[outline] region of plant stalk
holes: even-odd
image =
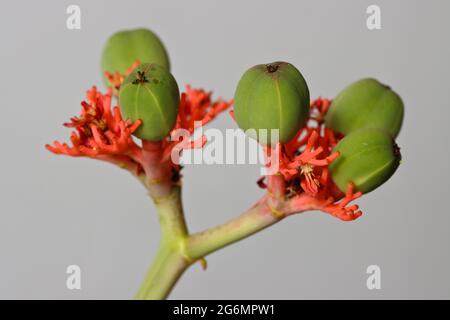
[[[159,217],[161,228],[161,238],[159,248],[154,260],[136,297],[138,299],[166,299],[180,277],[194,261],[203,260],[205,256],[235,242],[239,241],[278,222],[294,212],[299,213],[311,208],[307,200],[297,201],[296,209],[277,205],[277,200],[271,196],[265,196],[260,201],[247,211],[239,216],[223,224],[198,233],[189,235],[184,217],[181,199],[181,191],[179,186],[174,186],[167,196],[158,198],[154,196],[153,197]]]
[[[188,234],[183,212],[181,200],[181,189],[176,185],[168,196],[161,198],[153,198],[159,218],[161,230],[160,246],[152,264],[135,299],[165,299],[168,295],[178,279],[191,263],[190,259],[184,254],[184,247]]]

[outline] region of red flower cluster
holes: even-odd
[[[147,148],[143,148],[134,141],[132,135],[141,123],[140,119],[134,123],[123,119],[118,105],[111,110],[112,92],[119,89],[125,76],[118,73],[112,74],[106,73],[105,75],[113,85],[105,94],[101,94],[95,86],[87,92],[87,99],[81,103],[82,108],[80,116],[71,118],[71,122],[63,125],[75,129],[71,136],[72,146],[56,141],[51,145],[46,145],[47,149],[56,154],[63,154],[71,156],[84,156],[111,162],[127,169],[138,175],[144,172],[146,167],[142,152],[149,152]],[[170,157],[174,147],[181,145],[179,139],[170,139],[177,136],[178,130],[183,129],[187,136],[182,137],[189,139],[198,125],[203,125],[211,121],[221,112],[227,109],[232,105],[232,101],[225,101],[221,100],[213,101],[211,97],[212,93],[199,89],[193,89],[188,85],[186,93],[182,93],[176,125],[167,138],[160,143],[154,144],[151,152],[158,156],[161,166],[165,163],[178,173],[181,168],[178,164],[173,163]],[[200,140],[183,145],[179,152],[183,149],[201,147],[206,143],[206,137],[202,136]],[[136,62],[127,72],[128,75],[140,62]]]
[[[310,110],[308,125],[300,129],[296,136],[289,142],[278,146],[274,149],[265,146],[266,157],[270,160],[272,152],[278,152],[279,166],[279,172],[285,183],[281,185],[282,191],[278,190],[294,203],[299,200],[295,197],[301,197],[301,204],[306,197],[314,207],[346,221],[358,218],[361,214],[357,205],[347,206],[349,202],[361,196],[361,192],[353,193],[353,185],[349,185],[346,196],[336,187],[330,176],[328,165],[339,156],[338,152],[332,153],[333,148],[341,137],[336,136],[331,129],[324,127],[324,118],[331,102],[330,100],[319,98],[312,102]],[[266,187],[261,179],[258,185]],[[339,204],[335,202],[343,198]]]
[[[137,174],[142,171],[139,164],[140,148],[134,141],[131,134],[138,128],[141,122],[130,123],[128,120],[123,120],[119,109],[116,105],[111,111],[112,89],[109,89],[106,94],[101,94],[94,85],[87,93],[87,99],[81,103],[82,108],[80,116],[71,118],[71,122],[63,124],[67,127],[75,129],[70,138],[73,146],[56,141],[51,145],[46,145],[47,149],[56,154],[63,154],[71,156],[85,156],[111,162],[132,170]]]

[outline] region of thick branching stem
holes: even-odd
[[[292,213],[299,213],[311,208],[308,203],[297,202],[295,208],[288,206],[275,209],[270,205],[272,199],[268,196],[264,197],[250,209],[239,216],[223,224],[204,231],[189,235],[184,220],[179,187],[175,187],[172,193],[167,197],[155,202],[161,225],[161,240],[159,249],[136,298],[141,299],[165,299],[179,278],[188,267],[195,262],[202,259],[209,254],[226,246],[250,236],[280,221]]]

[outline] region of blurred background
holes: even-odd
[[[169,51],[174,75],[183,89],[186,84],[213,90],[216,97],[232,98],[237,82],[245,70],[256,64],[285,59],[298,67],[308,82],[312,97],[334,97],[343,87],[360,78],[372,76],[389,85],[402,96],[406,109],[403,127],[398,140],[403,156],[402,166],[384,186],[358,201],[365,215],[353,222],[345,223],[319,212],[310,212],[294,216],[254,236],[210,255],[206,272],[198,264],[192,266],[181,279],[170,297],[179,299],[309,299],[450,298],[450,171],[449,167],[450,111],[448,99],[450,68],[449,55],[450,1],[384,1],[380,0],[308,1],[210,1],[206,0],[176,1],[32,1],[2,1],[0,17],[1,60],[0,191],[0,299],[128,299],[134,296],[155,252],[159,237],[158,221],[152,204],[141,185],[125,172],[109,165],[91,160],[56,156],[46,151],[44,145],[56,139],[67,141],[70,133],[62,124],[78,112],[86,90],[95,84],[103,89],[100,68],[101,50],[107,38],[118,30],[139,27],[150,28],[160,36]],[[222,223],[246,210],[263,194],[256,184],[259,174],[258,165],[195,165],[184,168],[184,201],[189,229],[194,232]],[[82,290],[67,290],[66,285],[66,267],[73,264],[80,265]],[[377,264],[381,269],[381,290],[367,290],[366,267]],[[381,30],[370,30],[366,27],[367,7],[372,4],[381,7]],[[66,8],[73,3],[81,8],[81,30],[68,30]],[[235,128],[235,124],[226,113],[208,127]]]

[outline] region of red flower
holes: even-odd
[[[324,99],[319,97],[311,103],[310,110],[310,120],[313,120],[317,122],[318,126],[319,126],[324,122],[324,118],[331,104],[331,100],[327,99]]]
[[[101,94],[94,85],[87,93],[87,99],[81,103],[82,108],[80,116],[71,118],[71,122],[63,124],[67,127],[75,129],[70,138],[73,146],[56,141],[51,145],[46,145],[47,149],[56,154],[63,154],[71,156],[85,156],[99,159],[115,163],[136,170],[136,174],[141,171],[138,159],[140,155],[140,147],[133,141],[132,134],[139,126],[141,122],[130,123],[128,120],[123,120],[121,116],[119,107],[115,107],[111,110],[112,89],[109,89],[106,94]]]
[[[339,156],[338,152],[332,153],[333,148],[341,137],[335,135],[331,129],[324,127],[324,118],[331,102],[330,100],[318,98],[311,103],[309,122],[306,127],[301,128],[295,137],[287,143],[279,145],[273,149],[265,145],[266,158],[270,160],[272,152],[278,152],[279,167],[278,172],[284,182],[282,183],[276,179],[268,179],[268,186],[264,182],[264,178],[258,180],[258,185],[263,188],[268,187],[272,193],[283,194],[290,202],[291,210],[304,209],[306,204],[309,209],[319,209],[345,221],[354,220],[362,214],[357,205],[347,206],[350,202],[363,194],[353,192],[353,185],[349,185],[348,192],[344,195],[336,186],[330,176],[328,165]]]
[[[202,89],[194,89],[187,85],[186,92],[181,94],[180,104],[177,121],[175,127],[170,134],[170,137],[176,137],[177,130],[185,130],[186,135],[182,138],[187,138],[193,134],[196,128],[205,125],[214,119],[217,115],[231,107],[233,100],[225,101],[221,99],[215,101],[211,100],[212,92],[207,92]],[[207,141],[205,135],[194,141],[182,145],[179,140],[172,141],[171,139],[165,140],[163,144],[164,152],[163,160],[167,161],[171,156],[176,146],[177,148],[176,152],[181,152],[183,149],[200,148],[204,146]],[[173,164],[176,169],[179,169],[179,165]]]

